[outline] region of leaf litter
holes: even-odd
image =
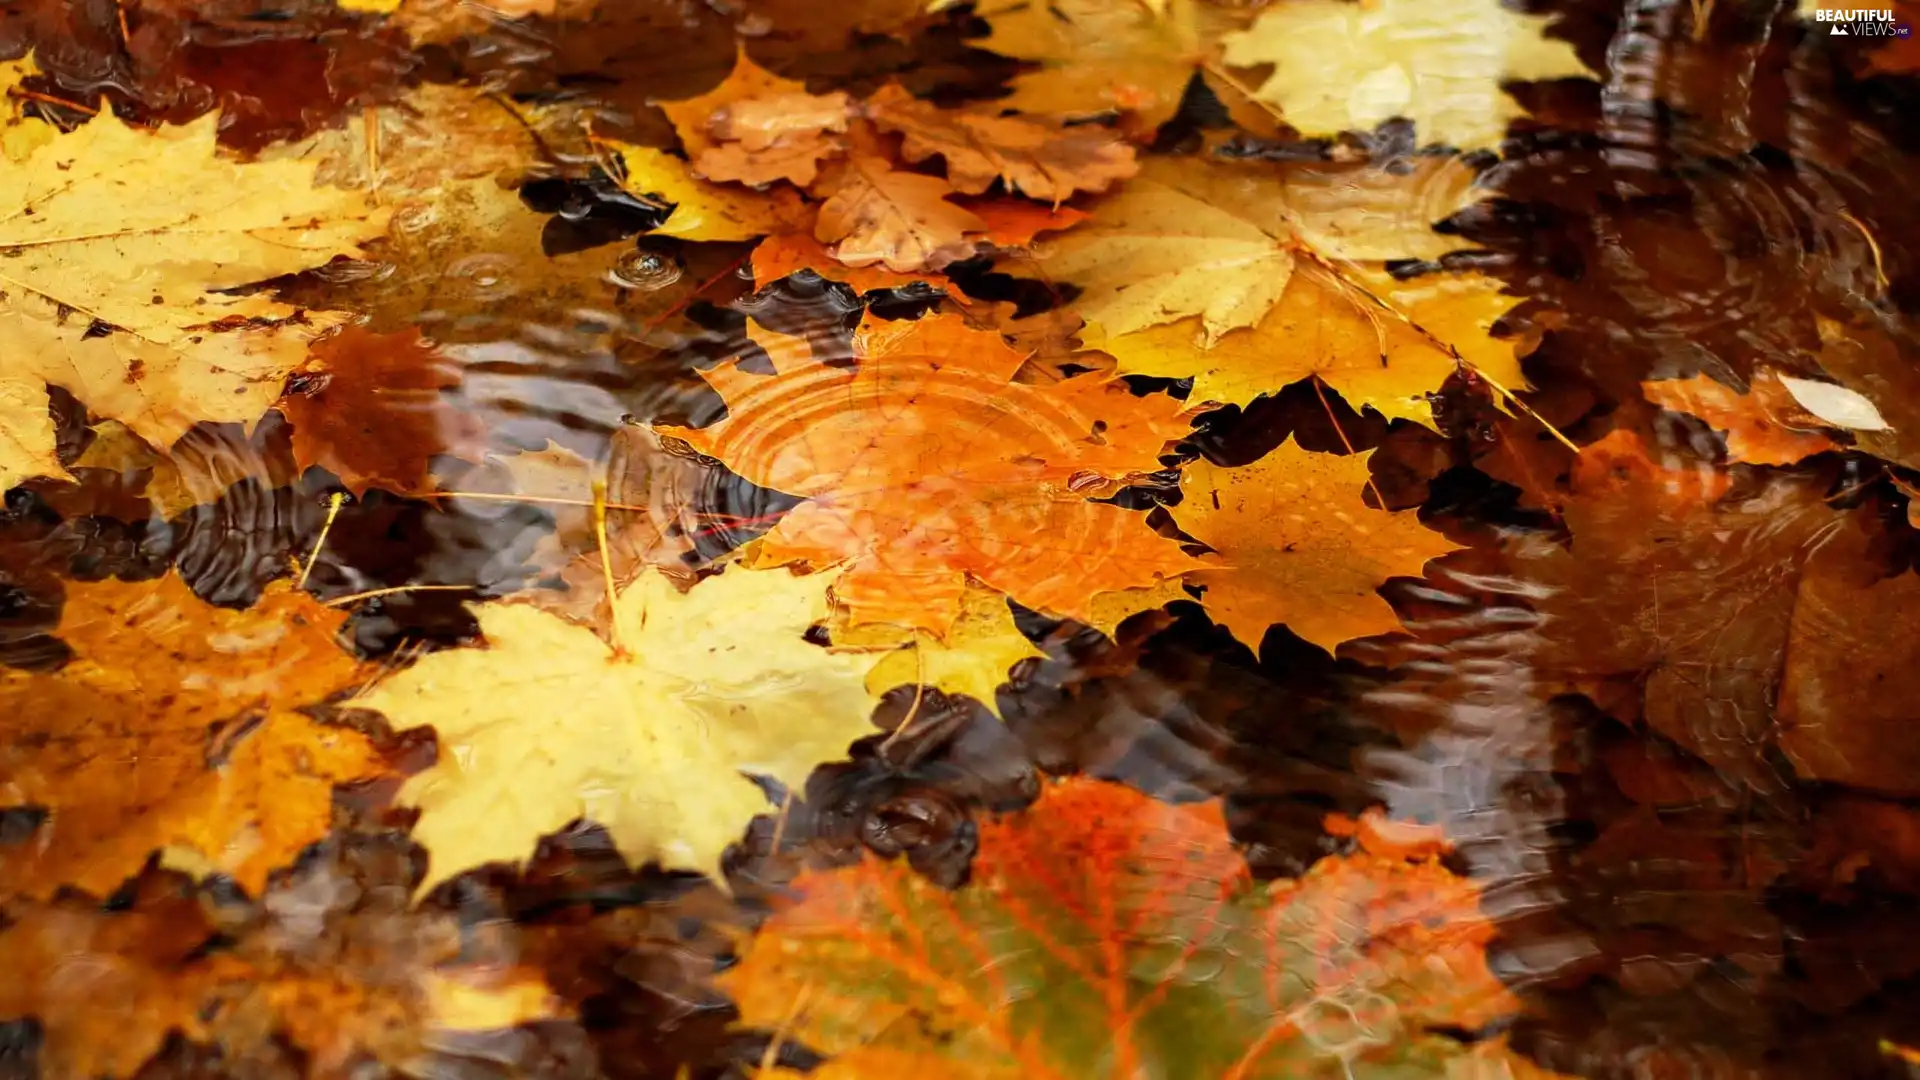
[[[559,1077],[1440,1076],[1880,1075],[1920,1041],[1906,997],[1920,961],[1899,911],[1920,887],[1908,613],[1914,546],[1912,209],[1881,197],[1912,164],[1874,97],[1912,93],[1898,48],[1831,38],[1795,13],[1544,5],[1080,0],[1052,5],[531,0],[33,0],[0,12],[6,366],[0,376],[0,967],[0,1068],[46,1077],[536,1074]]]

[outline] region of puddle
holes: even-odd
[[[1920,743],[1912,724],[1920,294],[1914,9],[1826,18],[1811,6],[1597,0],[1416,6],[1403,0],[935,5],[593,0],[37,0],[0,9],[8,113],[0,376],[0,1007],[0,1078],[250,1076],[971,1077],[1905,1077],[1920,1066]]]

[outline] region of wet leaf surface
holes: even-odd
[[[1918,414],[1912,38],[1835,33],[1808,7],[1558,0],[1503,5],[1149,0],[963,4],[531,0],[28,0],[0,6],[0,164],[15,192],[0,240],[0,1029],[0,1077],[713,1079],[775,1076],[1899,1077],[1920,1045],[1912,907],[1920,886],[1920,748],[1910,704]]]

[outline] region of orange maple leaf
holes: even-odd
[[[939,178],[895,170],[884,158],[858,153],[822,178],[817,188],[829,194],[816,219],[814,235],[821,242],[834,244],[833,255],[846,265],[860,267],[882,262],[890,271],[905,272],[936,266],[938,254],[960,250],[966,237],[984,231],[988,223],[970,211],[947,200],[953,189]]]
[[[302,468],[318,465],[335,474],[357,497],[374,487],[405,495],[427,495],[435,489],[429,470],[435,456],[452,455],[478,459],[486,444],[486,425],[443,393],[461,385],[460,369],[417,329],[379,335],[360,327],[348,327],[314,344],[306,365],[289,380],[288,390],[274,406],[291,422],[293,457]]]
[[[322,725],[295,711],[372,675],[334,640],[346,616],[280,585],[245,612],[215,608],[198,599],[175,574],[152,582],[70,584],[59,632],[76,657],[57,674],[0,671],[0,804],[47,807],[48,816],[33,842],[0,846],[0,891],[43,895],[66,883],[105,896],[138,870],[155,848],[175,847],[250,890],[329,829],[333,785],[380,775],[383,764],[364,736],[347,728]]]
[[[1441,1075],[1467,1047],[1428,1031],[1444,1025],[1477,1029],[1518,1006],[1484,963],[1494,928],[1478,909],[1478,890],[1437,863],[1360,854],[1321,860],[1300,879],[1263,887],[1251,882],[1226,830],[1220,802],[1171,806],[1118,785],[1076,778],[1049,787],[1035,808],[983,825],[969,885],[949,893],[895,860],[806,873],[793,884],[798,898],[779,909],[720,982],[738,1001],[746,1024],[785,1027],[795,1040],[835,1057],[813,1075],[828,1080],[914,1075],[992,1080],[1159,1076],[1243,1080],[1345,1076],[1356,1062],[1401,1069],[1404,1075]]]
[[[983,193],[996,179],[1032,198],[1058,203],[1078,191],[1101,192],[1139,171],[1134,149],[1113,133],[1096,125],[1064,126],[1023,116],[993,116],[943,108],[917,100],[896,84],[890,84],[868,98],[864,113],[881,128],[904,134],[903,156],[914,162],[938,155],[945,159],[949,181],[959,192]]]
[[[1756,372],[1749,393],[1742,394],[1704,374],[1687,379],[1644,381],[1641,389],[1649,401],[1666,409],[1693,415],[1725,434],[1729,459],[1757,464],[1791,464],[1838,446],[1820,430],[1797,430],[1790,420],[1802,411],[1784,384],[1769,371]],[[1815,428],[1816,422],[1801,426]]]
[[[958,315],[888,323],[869,317],[853,338],[853,367],[814,352],[802,339],[759,333],[777,374],[756,376],[732,360],[703,374],[728,403],[727,419],[702,429],[661,428],[762,486],[807,498],[759,542],[762,564],[845,565],[833,592],[855,623],[884,622],[944,634],[957,615],[968,575],[1036,609],[1088,619],[1097,593],[1151,586],[1200,564],[1146,527],[1139,515],[1091,499],[1159,466],[1158,453],[1190,427],[1184,405],[1168,397],[1135,397],[1120,381],[1088,376],[1040,386],[1010,381],[1025,358],[993,333],[969,329]]]
[[[750,259],[756,284],[765,285],[803,269],[811,269],[830,280],[841,281],[862,292],[928,282],[952,293],[957,286],[932,271],[907,272],[891,270],[880,264],[854,266],[834,257],[824,244],[806,234],[790,233],[768,237],[755,248]],[[968,234],[955,247],[930,253],[929,260],[940,265],[987,250],[1016,249],[1032,243],[1039,233],[1067,229],[1090,216],[1070,207],[1050,208],[1019,200],[999,198],[955,202],[985,224],[980,232]]]

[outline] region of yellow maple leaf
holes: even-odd
[[[997,104],[1027,112],[1084,118],[1116,110],[1132,114],[1140,128],[1150,131],[1174,116],[1189,81],[1200,69],[1212,39],[1244,18],[1225,6],[1187,0],[1015,0],[981,4],[976,13],[990,22],[992,33],[979,45],[1004,56],[1035,62],[1039,70],[1022,73],[1011,81],[1011,94]]]
[[[838,619],[830,634],[835,647],[892,650],[875,665],[868,678],[867,686],[877,696],[901,685],[920,685],[975,699],[998,716],[997,688],[1008,681],[1008,669],[1025,658],[1045,656],[1016,626],[1005,596],[998,591],[972,584],[961,599],[958,617],[943,638],[888,624],[846,625],[846,618]]]
[[[302,361],[310,338],[347,318],[334,312],[304,312],[261,295],[236,295],[225,290],[317,266],[383,233],[387,217],[357,193],[313,186],[314,164],[294,161],[238,163],[216,155],[217,116],[144,132],[105,113],[33,150],[26,160],[0,175],[0,247],[14,254],[0,271],[0,335],[11,379],[34,379],[72,391],[93,413],[121,420],[153,446],[166,449],[196,421],[253,423],[278,394],[282,378]],[[45,453],[49,446],[33,433],[29,453]]]
[[[1280,299],[1294,270],[1295,256],[1289,232],[1279,223],[1256,221],[1167,184],[1151,170],[1100,205],[1092,220],[1057,240],[1040,264],[1051,276],[1083,286],[1073,310],[1113,337],[1197,315],[1209,343],[1229,330],[1253,325]]]
[[[1472,170],[1455,159],[1426,160],[1405,171],[1320,164],[1286,171],[1196,159],[1150,161],[1143,178],[1100,206],[1091,222],[1054,241],[1038,268],[1087,288],[1071,307],[1088,322],[1081,343],[1115,357],[1121,373],[1195,379],[1194,401],[1240,404],[1315,375],[1355,406],[1433,426],[1428,396],[1464,361],[1505,389],[1526,387],[1519,361],[1530,340],[1493,336],[1493,327],[1516,302],[1497,280],[1476,272],[1434,273],[1399,281],[1383,269],[1388,259],[1435,259],[1458,245],[1430,227],[1480,197]]]
[[[1331,135],[1347,130],[1369,130],[1396,116],[1413,120],[1421,144],[1443,143],[1464,150],[1497,146],[1511,119],[1524,113],[1501,88],[1501,81],[1593,76],[1567,42],[1542,36],[1550,17],[1517,13],[1496,0],[1380,0],[1362,5],[1339,0],[1286,0],[1263,13],[1249,29],[1223,37],[1223,60],[1237,67],[1273,64],[1273,73],[1254,91],[1258,97],[1279,107],[1286,121],[1306,135]]]
[[[438,651],[371,690],[357,704],[383,712],[399,729],[432,726],[439,736],[439,762],[407,783],[399,800],[423,811],[414,834],[433,856],[424,888],[489,861],[517,863],[530,857],[537,839],[581,817],[605,827],[628,859],[719,875],[720,856],[754,815],[770,809],[764,792],[742,773],[762,775],[797,788],[817,763],[841,757],[850,742],[870,732],[871,697],[863,684],[874,656],[837,654],[802,640],[808,627],[827,618],[830,574],[807,577],[734,568],[683,593],[658,571],[648,570],[620,594],[613,608],[615,648],[589,630],[528,606],[500,604],[475,609],[488,648]]]
[[[698,241],[732,241],[747,240],[791,229],[806,220],[810,213],[795,193],[784,189],[766,193],[720,186],[695,177],[684,160],[658,150],[608,140],[605,145],[619,153],[626,169],[622,185],[636,194],[655,197],[674,206],[669,217],[653,234]]]
[[[1422,525],[1412,511],[1392,513],[1365,506],[1370,451],[1348,455],[1311,453],[1289,440],[1254,464],[1230,469],[1199,460],[1183,470],[1183,500],[1173,513],[1181,529],[1216,550],[1227,567],[1189,575],[1193,582],[1207,587],[1202,603],[1215,620],[1256,651],[1269,625],[1282,622],[1297,636],[1332,652],[1344,641],[1400,629],[1398,617],[1375,589],[1393,576],[1419,576],[1428,561],[1459,547]]]
[[[56,433],[43,383],[36,379],[0,375],[0,492],[10,489],[21,481],[40,476],[64,477],[67,473],[60,463],[55,449]]]

